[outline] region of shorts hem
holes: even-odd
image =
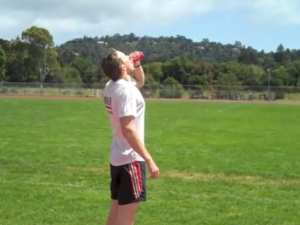
[[[139,199],[137,200],[136,200],[132,202],[125,203],[123,202],[119,202],[118,205],[122,205],[123,206],[137,203],[145,202],[147,200],[145,199]]]

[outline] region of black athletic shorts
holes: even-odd
[[[111,194],[111,199],[118,200],[118,205],[124,205],[137,202],[146,201],[146,167],[145,162],[139,162],[137,161],[135,162],[119,166],[110,165],[111,177],[111,182],[110,186]]]

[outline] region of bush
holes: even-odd
[[[160,90],[159,93],[159,97],[162,98],[171,98],[178,99],[182,98],[183,94],[183,90],[173,89],[174,90],[170,89],[162,89],[164,90]]]
[[[1,87],[0,93],[5,94],[9,92],[9,89],[7,87],[3,87],[2,89]]]
[[[79,90],[75,92],[75,95],[78,96],[83,96],[84,94],[84,92]]]
[[[285,93],[282,91],[276,91],[275,94],[275,100],[281,100],[285,98]]]
[[[163,85],[166,87],[159,91],[159,97],[162,98],[173,98],[178,99],[182,98],[184,92],[182,87],[180,83],[172,77],[168,77],[163,81]]]
[[[152,96],[152,92],[149,90],[145,90],[141,91],[141,92],[144,98],[151,98]]]
[[[8,94],[12,93],[15,94],[19,93],[18,89],[16,88],[6,88],[6,92],[2,92],[5,93],[10,93]]]
[[[70,91],[66,90],[65,90],[61,92],[62,95],[66,95],[70,94]]]
[[[203,91],[199,90],[193,90],[195,91],[190,91],[190,99],[205,99],[205,97],[203,93]]]

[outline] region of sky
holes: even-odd
[[[29,0],[0,0],[0,39],[13,39],[24,30],[33,25],[40,26],[48,29],[53,36],[55,44],[58,45],[72,39],[87,36],[95,37],[96,36],[133,33],[140,36],[171,36],[182,35],[197,41],[207,38],[211,41],[220,42],[224,44],[232,44],[236,41],[241,41],[244,45],[253,47],[258,50],[275,51],[278,45],[282,43],[285,48],[293,48],[300,49],[300,0],[172,0],[140,0],[136,2],[127,0]]]

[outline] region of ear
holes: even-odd
[[[127,66],[126,68],[125,64],[121,63],[123,64],[120,64],[120,67],[121,71],[125,71],[126,73],[127,69]]]

